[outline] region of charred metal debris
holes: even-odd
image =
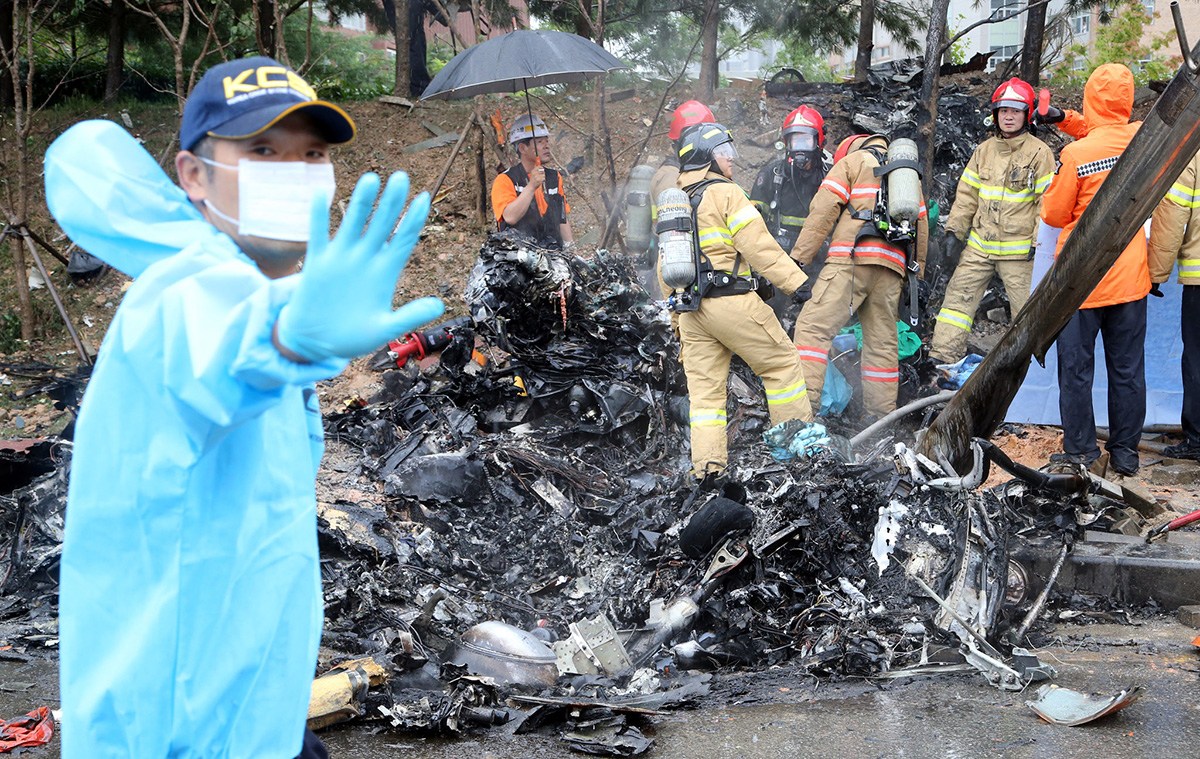
[[[354,666],[325,683],[327,699],[309,715],[316,726],[357,717],[386,730],[449,732],[490,725],[520,733],[557,723],[569,748],[590,753],[639,755],[654,743],[641,729],[659,709],[694,703],[709,691],[709,671],[783,666],[820,678],[891,678],[926,672],[976,671],[998,688],[1019,689],[1054,672],[1026,650],[1025,607],[1046,603],[1011,591],[1010,542],[1022,534],[1049,537],[1068,549],[1085,524],[1095,530],[1120,518],[1120,504],[1082,469],[1051,475],[1017,467],[985,441],[976,441],[974,469],[961,474],[888,437],[854,456],[830,452],[804,463],[773,461],[760,437],[767,424],[761,387],[747,369],[734,370],[729,401],[732,466],[725,476],[694,485],[687,473],[687,399],[670,322],[648,296],[625,259],[599,252],[591,261],[534,247],[513,235],[489,238],[468,281],[471,318],[448,327],[441,353],[385,371],[379,396],[326,416],[328,455],[318,484],[320,538],[326,611],[323,663],[362,659],[374,668],[369,676]],[[0,502],[0,635],[19,657],[55,644],[55,598],[70,442],[51,440],[0,448],[9,488]],[[1020,478],[996,490],[980,490],[992,461]]]

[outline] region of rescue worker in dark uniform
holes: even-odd
[[[767,164],[761,169],[750,192],[750,199],[759,210],[776,240],[785,252],[791,252],[807,217],[810,202],[817,191],[824,176],[823,152],[824,138],[823,117],[813,107],[802,105],[789,113],[782,126],[782,139],[787,156]]]
[[[515,228],[527,234],[542,245],[558,248],[573,247],[574,239],[568,217],[571,208],[565,199],[562,179],[559,172],[543,165],[553,161],[549,140],[549,132],[543,120],[535,115],[522,115],[516,119],[510,131],[509,141],[516,151],[519,162],[495,178],[491,193],[492,205],[499,229]]]
[[[687,381],[690,405],[691,455],[694,475],[698,478],[724,469],[727,463],[726,392],[731,358],[736,352],[763,381],[772,425],[813,418],[799,356],[773,312],[755,291],[761,275],[789,295],[806,283],[806,275],[775,242],[763,220],[740,187],[731,180],[736,153],[729,130],[717,123],[704,123],[684,133],[680,152],[681,170],[676,185],[692,198],[701,262],[699,309],[679,313],[682,359]]]

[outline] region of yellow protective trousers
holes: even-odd
[[[802,308],[795,327],[794,340],[799,353],[812,406],[818,409],[832,339],[856,312],[862,325],[863,337],[861,364],[864,405],[868,412],[879,416],[895,409],[899,381],[897,317],[904,278],[892,269],[880,265],[840,263],[831,259],[822,270],[814,287],[812,299]]]
[[[1029,260],[1003,260],[990,257],[968,246],[963,249],[962,257],[947,286],[941,309],[937,315],[930,350],[931,357],[941,363],[953,363],[963,358],[978,306],[994,273],[999,274],[1005,288],[1013,318],[1018,313],[1030,296],[1033,261]]]
[[[726,408],[728,373],[732,356],[737,353],[764,382],[771,425],[797,419],[809,421],[813,416],[798,355],[771,308],[753,292],[734,296],[705,298],[697,311],[680,313],[679,324],[683,348],[682,359],[687,381],[690,405],[691,455],[694,475],[699,478],[708,472],[724,470],[728,457]]]

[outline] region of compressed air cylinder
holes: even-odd
[[[665,283],[673,289],[681,290],[693,284],[697,277],[697,258],[693,249],[691,206],[687,195],[679,189],[667,188],[660,193],[656,203],[658,211],[657,226],[660,272]]]
[[[919,175],[915,169],[906,167],[894,170],[886,175],[888,186],[888,214],[894,224],[905,220],[915,225],[922,202],[922,195]],[[910,160],[916,162],[918,158],[917,146],[913,140],[906,138],[899,138],[892,141],[888,149],[887,158],[889,164],[901,160]]]
[[[627,246],[633,253],[644,253],[649,250],[651,239],[651,214],[649,192],[654,169],[645,165],[638,165],[631,169],[625,203],[626,232],[625,241]]]

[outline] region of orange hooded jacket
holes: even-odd
[[[1120,64],[1104,64],[1095,70],[1086,83],[1084,93],[1084,115],[1087,127],[1086,136],[1064,147],[1060,155],[1060,167],[1043,197],[1041,218],[1049,225],[1062,228],[1056,252],[1057,256],[1086,208],[1142,123],[1130,121],[1134,96],[1134,80],[1129,68]],[[1080,308],[1093,308],[1135,301],[1145,297],[1151,288],[1145,236],[1140,228],[1116,261]]]

